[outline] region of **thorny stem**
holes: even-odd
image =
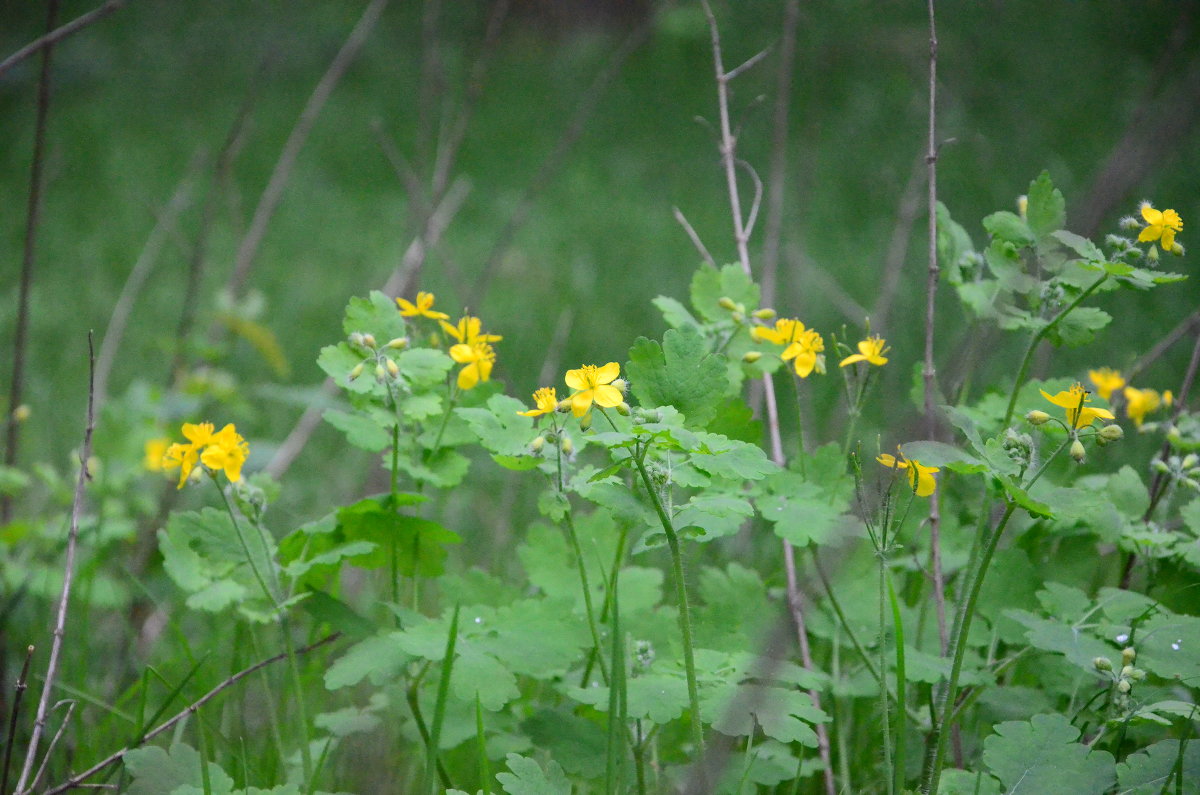
[[[946,687],[939,692],[940,715],[932,730],[933,756],[921,789],[921,793],[936,793],[944,760],[945,740],[954,719],[959,679],[971,625],[975,613],[978,596],[1000,539],[1017,505],[1015,501],[1010,500],[994,531],[990,535],[983,548],[964,606],[954,630],[952,643],[954,652],[950,676]],[[1047,469],[1050,464],[1073,440],[1069,434],[1067,438],[1046,460],[1040,469],[1022,486],[1026,489],[1031,488]]]
[[[645,447],[640,454],[634,456],[632,460],[639,474],[666,536],[671,555],[679,612],[679,621],[683,639],[684,660],[691,715],[691,734],[697,757],[697,764],[703,766],[704,745],[694,655],[689,605],[679,540],[672,523],[663,506],[661,498],[644,465]]]
[[[1104,274],[1083,291],[1080,295],[1051,320],[1034,334],[1025,352],[1015,380],[1007,407],[1003,423],[1006,428],[1011,421],[1020,389],[1025,382],[1032,359],[1038,345],[1055,326],[1107,280],[1109,274]]]

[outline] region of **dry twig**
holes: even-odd
[[[771,307],[774,303],[781,246],[783,213],[787,166],[787,154],[792,76],[795,67],[796,35],[799,18],[799,0],[787,0],[780,47],[780,57],[776,80],[776,97],[772,127],[770,162],[767,183],[767,210],[763,242],[761,282],[763,304]]]
[[[126,4],[127,0],[107,0],[103,5],[50,32],[27,45],[0,62],[0,76],[39,51],[50,49],[53,45],[111,14]]]
[[[95,355],[93,347],[93,335],[89,331],[88,340],[89,366],[89,387],[86,426],[80,456],[80,468],[74,493],[68,534],[64,567],[64,580],[59,600],[50,654],[32,734],[27,749],[24,765],[16,786],[17,793],[24,793],[36,758],[41,736],[45,728],[51,693],[57,676],[74,573],[80,517],[82,512],[86,484],[90,477],[88,462],[91,456],[94,427],[94,401]]]

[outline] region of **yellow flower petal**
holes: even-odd
[[[595,384],[609,384],[619,376],[620,372],[620,365],[616,362],[610,362],[596,370],[595,377]]]
[[[1156,226],[1163,224],[1163,213],[1153,207],[1149,204],[1144,204],[1141,209],[1141,215],[1148,224]]]
[[[593,391],[594,393],[593,398],[595,403],[606,408],[612,408],[620,405],[624,399],[622,392],[618,389],[610,385],[599,385]]]
[[[582,390],[587,388],[587,384],[584,375],[584,368],[568,370],[564,379],[568,387],[573,389]]]

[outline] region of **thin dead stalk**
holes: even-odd
[[[897,208],[895,221],[884,260],[883,274],[879,294],[870,315],[872,326],[882,332],[886,332],[891,311],[899,292],[911,235],[921,207],[921,189],[927,157],[922,153],[914,162],[912,171],[903,191]]]
[[[936,296],[940,272],[937,256],[937,171],[938,149],[936,137],[936,91],[938,46],[934,0],[928,0],[929,38],[929,76],[927,175],[928,252],[923,379],[924,389],[924,409],[927,439],[935,439],[938,432],[936,408],[937,387],[934,354],[934,343]],[[949,641],[946,620],[944,581],[941,555],[939,498],[931,499],[929,516],[931,568],[940,652],[943,657],[947,654]]]
[[[40,51],[49,49],[55,44],[113,13],[126,4],[127,0],[107,0],[104,4],[35,40],[0,62],[0,77],[12,68]]]
[[[5,746],[2,774],[0,772],[0,793],[8,793],[8,783],[11,761],[20,711],[20,705],[27,687],[28,675],[35,647],[31,645],[27,647],[24,663],[15,686],[15,694],[9,719],[9,723]]]
[[[228,285],[229,292],[235,297],[241,294],[266,233],[267,227],[277,209],[300,152],[324,106],[373,29],[389,0],[372,0],[365,10],[310,96],[285,144],[268,183],[261,196],[249,228],[239,247]]]
[[[12,352],[13,360],[9,399],[4,464],[10,468],[16,464],[20,438],[20,419],[17,409],[22,405],[29,320],[29,300],[36,257],[36,244],[41,215],[44,178],[45,143],[51,92],[51,69],[53,46],[48,44],[43,49],[37,93],[36,115],[23,250],[18,299],[18,307]],[[6,493],[0,500],[0,524],[10,522],[12,511],[12,497]],[[47,30],[53,30],[57,17],[59,1],[49,0],[47,15]]]
[[[73,700],[64,700],[55,704],[53,709],[57,710],[61,706],[66,705],[66,712],[58,728],[50,742],[29,788],[25,793],[32,792],[42,778],[51,757],[70,721],[77,703]]]
[[[652,20],[647,20],[630,33],[615,51],[577,103],[567,127],[552,151],[542,162],[522,193],[505,226],[498,236],[477,278],[473,289],[465,304],[475,308],[481,304],[493,278],[517,233],[525,224],[536,200],[554,175],[561,167],[566,157],[585,129],[607,88],[619,73],[629,57],[648,37],[652,29]]]
[[[747,244],[753,224],[744,222],[736,174],[736,139],[732,132],[729,117],[729,82],[732,75],[741,72],[741,67],[727,74],[722,61],[719,28],[708,1],[702,0],[702,6],[710,28],[720,120],[720,152],[725,174],[739,262],[746,276],[753,276]],[[795,626],[802,664],[809,670],[815,669],[808,640],[803,601],[799,588],[794,549],[788,541],[782,541],[787,582],[787,598],[792,620]],[[785,466],[774,386],[770,374],[763,377],[764,392],[768,409],[768,421],[773,461],[780,466]],[[836,794],[828,732],[823,724],[816,724],[818,751],[823,764],[824,785],[827,795]],[[815,688],[807,692],[817,710],[821,708],[821,693]],[[755,174],[756,196],[751,216],[755,216],[761,195],[761,185]]]
[[[88,469],[88,462],[91,456],[94,427],[95,369],[95,355],[93,343],[93,333],[88,334],[89,384],[86,426],[80,456],[80,467],[73,498],[67,542],[64,569],[64,579],[57,610],[57,614],[49,658],[32,734],[27,750],[23,768],[16,786],[16,792],[24,792],[36,759],[41,736],[45,729],[51,696],[58,670],[65,632],[65,626],[74,574],[80,516],[82,512],[86,485],[91,476]]]
[[[799,0],[786,0],[780,47],[780,56],[776,80],[776,98],[773,117],[770,161],[767,182],[767,207],[763,241],[761,283],[764,306],[774,305],[781,246],[784,201],[788,157],[789,119],[793,72],[795,67],[796,45],[796,34],[799,18]]]
[[[682,227],[695,247],[705,263],[715,267],[715,261],[703,243],[697,232],[678,207],[673,207],[672,210],[675,218]]]
[[[1194,329],[1200,328],[1200,309],[1196,309],[1131,365],[1126,375],[1128,382],[1132,383],[1142,372],[1159,358],[1176,343]]]
[[[167,205],[163,208],[122,288],[103,338],[97,360],[95,384],[97,414],[102,410],[108,396],[108,383],[124,333],[138,295],[157,262],[166,239],[181,213],[191,204],[194,176],[206,159],[202,151],[195,156]]]
[[[196,713],[199,709],[220,693],[250,675],[270,665],[287,659],[289,655],[285,652],[263,660],[234,674],[210,690],[199,699],[186,707],[174,716],[146,733],[135,742],[112,754],[81,773],[74,775],[66,781],[46,791],[43,795],[54,795],[78,787],[89,778],[122,759],[130,750],[139,747],[172,728],[181,721]],[[303,655],[335,641],[342,636],[342,632],[335,632],[320,640],[295,650],[297,656]]]

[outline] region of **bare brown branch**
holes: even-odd
[[[126,4],[127,0],[107,0],[103,5],[50,32],[27,45],[0,62],[0,77],[12,68],[40,51],[49,49],[58,42],[76,33],[90,25],[108,16]]]

